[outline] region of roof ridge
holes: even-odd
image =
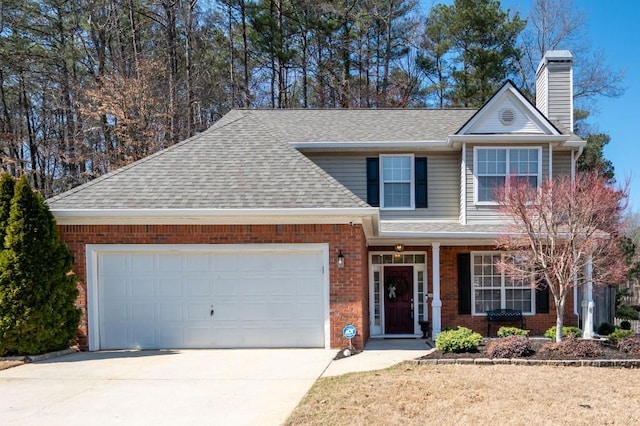
[[[144,157],[138,160],[109,172],[85,183],[70,189],[46,200],[48,202],[53,202],[61,200],[69,196],[91,187],[103,181],[107,180],[135,167],[174,150],[188,143],[201,138],[208,134],[213,133],[241,119],[245,116],[241,111],[239,116],[222,125],[216,127],[216,125],[220,120],[202,132],[150,155]]]
[[[346,187],[326,172],[298,150],[292,147],[288,143],[278,136],[261,120],[250,113],[248,116],[255,122],[256,122],[268,133],[276,140],[284,145],[308,166],[313,171],[333,186],[340,190],[353,201],[357,204],[363,207],[369,207],[369,204],[365,202]]]

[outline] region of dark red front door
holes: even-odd
[[[388,266],[384,268],[384,301],[385,323],[385,334],[414,334],[414,322],[412,316],[413,282],[413,266]]]

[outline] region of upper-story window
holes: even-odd
[[[399,155],[383,155],[373,158],[367,158],[367,202],[373,206],[378,206],[382,209],[395,210],[422,208],[427,208],[427,158],[415,156],[411,154],[403,154]]]
[[[413,156],[407,155],[398,155],[388,156],[381,156],[381,167],[382,183],[381,187],[382,199],[382,208],[414,208],[414,185]]]
[[[495,204],[497,200],[495,190],[505,186],[508,177],[526,181],[532,187],[538,187],[541,181],[541,148],[488,148],[474,147],[474,169],[476,181],[475,190],[475,202],[479,204]]]

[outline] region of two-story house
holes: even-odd
[[[80,303],[85,313],[81,327],[89,349],[239,347],[339,347],[347,344],[341,333],[346,324],[354,324],[359,332],[353,343],[360,346],[371,337],[421,336],[419,321],[429,321],[434,336],[444,327],[464,325],[482,333],[486,328],[486,311],[497,308],[521,309],[533,335],[555,324],[555,310],[547,292],[512,282],[495,268],[494,261],[505,254],[495,249],[495,240],[504,230],[492,189],[516,175],[534,186],[561,174],[573,174],[585,143],[573,134],[572,57],[568,51],[553,51],[544,56],[538,69],[535,107],[509,81],[479,110],[233,110],[204,133],[49,200],[62,237],[72,250],[81,290]],[[577,295],[567,305],[566,324],[577,323]]]

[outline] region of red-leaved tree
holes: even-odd
[[[508,229],[498,240],[498,245],[512,254],[504,257],[497,267],[513,280],[522,280],[537,289],[547,286],[554,299],[557,314],[556,341],[561,341],[566,298],[574,287],[585,284],[589,278],[585,271],[590,262],[592,267],[592,281],[594,285],[605,285],[618,284],[624,280],[628,267],[625,263],[620,243],[624,212],[628,195],[627,186],[614,187],[596,173],[590,172],[577,176],[573,182],[570,177],[561,177],[543,182],[539,188],[533,188],[523,179],[511,178],[506,188],[499,191],[500,210],[507,217]]]

